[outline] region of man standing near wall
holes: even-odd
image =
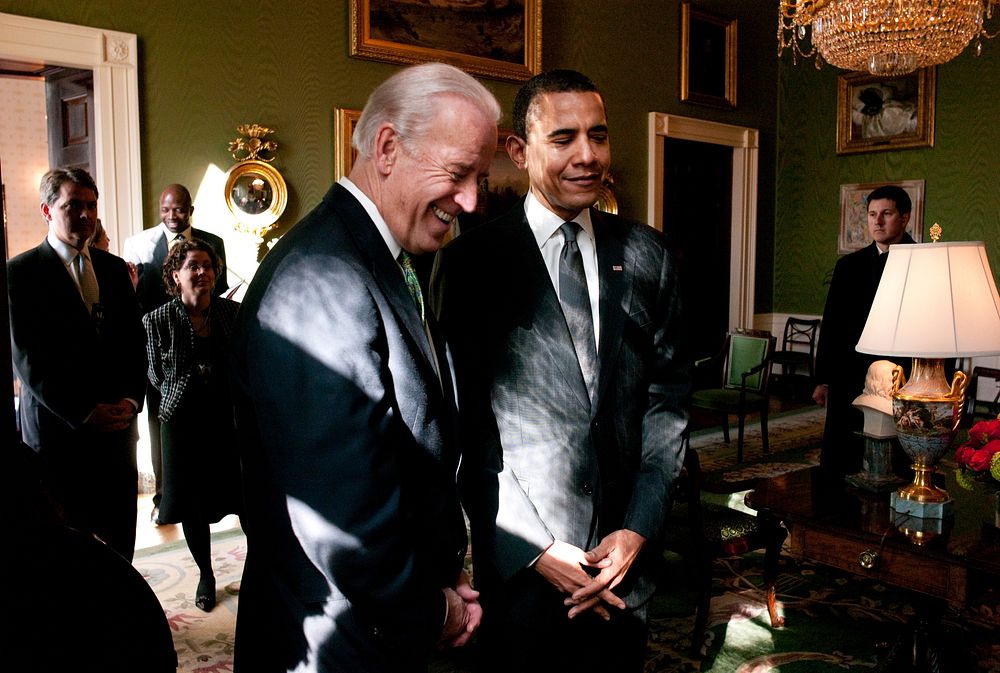
[[[873,241],[869,246],[840,258],[837,262],[826,301],[816,355],[816,378],[819,382],[813,393],[813,400],[827,409],[820,464],[837,474],[853,474],[861,469],[864,449],[862,436],[856,434],[863,428],[863,415],[853,404],[853,400],[863,391],[869,365],[883,356],[858,353],[855,348],[866,323],[887,259],[889,245],[915,242],[906,231],[913,205],[907,192],[899,186],[887,185],[873,190],[867,197],[869,232]]]
[[[11,339],[15,372],[21,381],[20,412],[22,440],[39,455],[43,484],[54,499],[69,526],[96,535],[129,561],[133,557],[136,528],[137,488],[135,415],[141,403],[146,372],[145,339],[138,305],[125,262],[114,255],[88,245],[96,224],[98,191],[92,177],[83,169],[54,169],[46,173],[40,184],[41,214],[48,224],[48,233],[43,243],[8,262],[8,281]]]
[[[214,249],[221,263],[222,271],[215,288],[216,294],[221,295],[227,290],[225,245],[223,239],[207,231],[195,228],[190,224],[194,209],[190,193],[184,185],[170,184],[161,193],[159,204],[161,222],[155,227],[145,230],[126,239],[123,246],[123,258],[135,266],[138,277],[136,290],[143,315],[163,305],[169,300],[162,276],[162,267],[171,245],[178,240],[197,238],[209,243]],[[151,458],[155,479],[155,490],[151,520],[159,526],[158,513],[159,502],[162,496],[162,479],[160,433],[158,414],[160,394],[152,384],[148,382],[146,391],[147,411]]]

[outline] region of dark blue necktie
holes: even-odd
[[[561,253],[559,265],[559,296],[568,327],[572,337],[588,393],[592,400],[597,368],[597,354],[589,292],[580,251],[576,240],[580,225],[572,221],[563,223],[560,227],[565,240]]]

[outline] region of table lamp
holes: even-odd
[[[943,517],[951,512],[952,502],[947,492],[931,483],[936,463],[950,447],[961,419],[967,376],[958,370],[949,386],[944,374],[944,359],[1000,354],[1000,301],[983,242],[937,242],[941,228],[935,224],[930,233],[935,242],[923,244],[899,244],[890,246],[888,258],[864,329],[856,348],[860,352],[891,357],[913,357],[910,381],[900,380],[892,395],[893,416],[899,442],[913,463],[914,481],[892,494],[892,509],[920,517]]]

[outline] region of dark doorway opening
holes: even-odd
[[[728,146],[669,138],[664,139],[663,229],[667,240],[677,260],[687,325],[694,358],[708,357],[717,353],[729,328],[733,149]]]

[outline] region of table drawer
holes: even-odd
[[[791,550],[793,554],[863,576],[947,600],[955,604],[965,604],[967,572],[964,567],[930,556],[921,547],[914,545],[910,550],[888,545],[881,550],[876,545],[838,535],[832,532],[817,530],[797,525],[791,529]],[[861,560],[871,561],[871,567],[866,569]]]

